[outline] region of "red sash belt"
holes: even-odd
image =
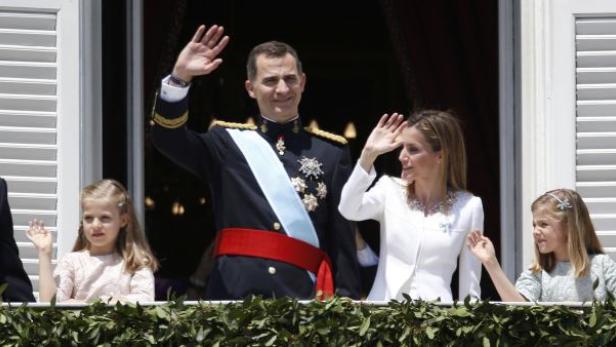
[[[334,292],[334,284],[331,268],[331,262],[327,254],[321,250],[303,241],[279,233],[261,230],[237,228],[225,228],[218,235],[214,252],[214,256],[230,255],[256,257],[288,263],[316,274],[316,299],[326,299],[332,297]]]

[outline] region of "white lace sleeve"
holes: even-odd
[[[72,298],[75,291],[75,268],[77,259],[70,254],[67,254],[59,260],[53,274],[56,285],[56,302],[60,302],[68,300]]]
[[[516,282],[515,286],[519,293],[523,296],[529,301],[538,301],[541,297],[542,288],[541,287],[541,273],[535,273],[530,270],[525,270],[520,276]]]
[[[154,278],[153,273],[149,267],[143,267],[136,271],[133,276],[130,283],[130,293],[123,296],[123,298],[130,302],[151,302],[155,300],[154,289]]]

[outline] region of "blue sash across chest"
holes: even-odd
[[[255,131],[250,130],[226,129],[244,156],[258,184],[287,235],[308,243],[319,249],[319,240],[311,219],[298,195],[291,184],[289,177],[282,163],[268,142]]]

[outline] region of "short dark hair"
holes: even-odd
[[[302,64],[295,49],[286,43],[277,41],[269,41],[255,46],[248,55],[247,66],[247,78],[252,81],[256,76],[257,72],[256,61],[258,56],[263,55],[267,57],[284,57],[287,53],[294,57],[297,69],[299,74],[303,73]]]

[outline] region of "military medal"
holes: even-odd
[[[316,192],[317,197],[321,199],[325,199],[327,195],[327,188],[324,182],[319,182],[317,185],[316,190],[317,194]]]
[[[310,194],[305,194],[302,200],[307,211],[311,212],[315,210],[318,206],[318,201],[316,197],[314,195]]]
[[[299,133],[300,128],[299,121],[297,120],[295,120],[293,126],[292,130],[295,134]]]
[[[323,174],[323,172],[321,168],[322,164],[314,158],[303,157],[297,161],[301,164],[299,171],[307,178],[311,177],[316,180],[319,176]]]
[[[279,155],[283,156],[286,149],[283,136],[279,136],[277,141],[275,145],[276,150],[277,150]]]
[[[291,178],[291,183],[296,192],[303,193],[307,188],[307,186],[304,180],[300,177],[295,177]]]

